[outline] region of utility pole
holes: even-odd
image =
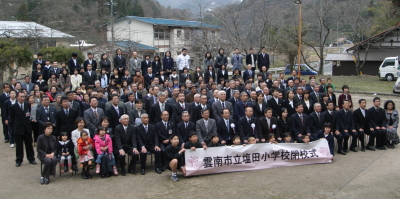
[[[110,10],[111,10],[110,14],[111,20],[110,24],[111,26],[111,34],[112,46],[112,50],[116,49],[114,47],[115,42],[114,39],[114,29],[113,25],[114,19],[114,13],[113,8],[114,6],[118,6],[118,3],[114,3],[114,1],[112,0],[109,1],[111,2],[103,3],[103,5],[108,6],[110,6]]]

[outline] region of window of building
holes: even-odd
[[[177,36],[178,38],[181,37],[182,31],[181,30],[177,30]]]
[[[154,39],[157,40],[164,40],[165,38],[165,29],[161,29],[162,28],[158,29],[154,29]]]
[[[165,52],[159,52],[155,54],[157,55],[161,58],[165,57]]]

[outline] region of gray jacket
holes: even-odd
[[[135,63],[135,59],[133,58],[131,58],[129,62],[130,73],[133,77],[135,74],[135,70],[141,70],[141,62],[142,60],[138,58],[137,59],[137,63]]]
[[[209,65],[212,65],[214,68],[214,61],[215,60],[211,59],[204,58],[203,63],[204,67],[204,71],[207,71]]]
[[[238,59],[236,54],[234,54],[231,58],[231,63],[233,66],[232,72],[233,71],[237,69],[239,69],[241,72],[242,70],[242,60],[243,58],[241,54],[239,54],[239,58]]]

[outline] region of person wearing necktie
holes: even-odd
[[[116,51],[116,55],[113,60],[114,66],[114,68],[118,70],[118,76],[121,77],[122,77],[126,68],[126,59],[123,55],[122,57],[122,51],[119,47]]]
[[[230,118],[231,116],[230,111],[227,109],[223,109],[222,112],[222,118],[218,121],[217,122],[217,129],[219,133],[221,141],[221,144],[226,145],[232,145],[233,143],[233,138],[238,135],[237,126],[238,126],[235,120],[234,120]]]
[[[357,145],[358,134],[355,128],[353,116],[352,112],[349,109],[350,103],[348,100],[344,100],[343,103],[343,109],[339,110],[338,113],[338,123],[339,129],[338,129],[343,136],[344,137],[343,148],[343,152],[347,153],[349,152],[348,147],[348,141],[350,134],[352,137],[352,142],[350,146],[350,150],[354,152],[358,152],[357,151],[356,149]]]
[[[245,116],[241,117],[238,122],[238,133],[241,138],[241,142],[246,144],[248,143],[248,139],[249,137],[253,137],[256,138],[256,141],[259,142],[258,123],[257,119],[253,116],[253,108],[249,106],[245,108]]]
[[[295,104],[295,109],[296,113],[291,116],[292,129],[293,139],[297,141],[299,143],[303,143],[302,138],[304,135],[308,135],[311,139],[311,134],[309,131],[309,126],[308,128],[309,120],[308,122],[309,119],[307,115],[303,113],[304,107],[303,109],[303,105],[300,101],[299,103]]]
[[[371,114],[366,108],[366,100],[364,99],[360,99],[358,103],[359,104],[359,108],[353,111],[355,128],[359,135],[359,139],[361,143],[361,151],[369,150],[374,151],[375,149],[374,147],[376,134],[373,128],[370,127]],[[366,147],[365,145],[364,136],[365,134],[369,135],[369,139]]]
[[[317,139],[317,135],[320,130],[321,130],[323,125],[325,122],[324,118],[321,114],[321,104],[317,102],[313,105],[314,111],[309,116],[309,123],[308,125],[310,130],[311,136],[310,138],[311,140],[312,141]]]
[[[386,145],[386,127],[388,122],[387,119],[386,114],[384,109],[380,108],[380,98],[376,96],[373,100],[373,102],[374,106],[367,110],[371,113],[371,131],[375,131],[376,135],[376,143],[375,148],[381,150],[386,150],[385,143]]]
[[[174,134],[175,134],[175,124],[167,120],[169,120],[169,114],[167,111],[163,111],[161,114],[161,118],[162,120],[157,123],[155,125],[157,133],[159,137],[159,145],[161,149],[161,160],[162,164],[161,171],[165,171],[165,170],[167,167],[165,160],[165,155],[166,147],[170,144],[169,137]]]

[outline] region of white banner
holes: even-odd
[[[271,144],[267,143],[242,145],[221,147],[215,147],[204,149],[200,148],[195,151],[188,149],[185,153],[185,161],[187,176],[201,175],[205,174],[231,172],[251,170],[271,168],[285,166],[293,166],[309,164],[324,163],[331,163],[331,156],[328,143],[325,139],[322,139],[308,144],[300,143],[287,143]]]

